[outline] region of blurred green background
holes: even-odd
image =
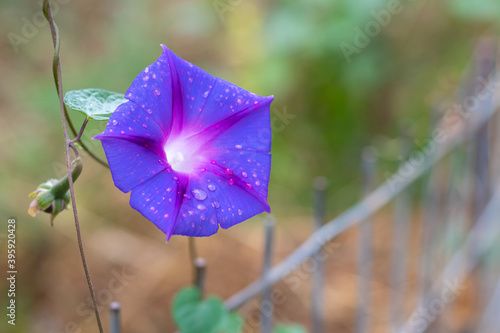
[[[380,181],[388,173],[394,171],[399,160],[398,138],[402,129],[410,130],[417,138],[425,139],[428,130],[431,107],[451,105],[462,76],[480,36],[497,34],[500,15],[500,2],[494,0],[400,1],[396,11],[390,12],[392,0],[287,0],[265,1],[235,0],[145,0],[141,1],[123,0],[54,0],[53,12],[62,36],[61,59],[65,91],[91,87],[124,92],[138,73],[161,54],[160,43],[165,44],[177,54],[213,74],[258,94],[276,96],[270,111],[274,125],[269,202],[274,214],[280,219],[309,216],[311,212],[311,183],[316,176],[325,175],[330,181],[328,216],[333,217],[360,198],[360,157],[363,146],[376,146],[381,162]],[[26,212],[30,201],[27,195],[41,182],[64,173],[64,149],[58,102],[51,74],[52,46],[49,29],[42,19],[40,1],[0,1],[0,71],[2,75],[0,82],[0,202],[3,249],[6,217],[18,218],[23,265],[36,276],[42,272],[43,260],[57,252],[58,248],[48,245],[51,235],[47,216],[29,217]],[[83,227],[94,232],[109,225],[155,236],[160,243],[162,236],[127,205],[127,196],[114,188],[108,171],[84,155],[85,168],[76,188],[79,204],[89,212]],[[45,297],[48,291],[26,282],[20,312],[37,313],[32,321],[19,322],[18,332],[38,332],[32,325],[45,315],[37,299]],[[101,145],[90,138],[103,130],[103,124],[93,123],[87,128],[84,141],[100,155],[104,157]],[[56,219],[56,224],[72,225],[69,211]],[[79,125],[83,118],[75,112],[73,119]],[[353,53],[346,57],[346,44]]]

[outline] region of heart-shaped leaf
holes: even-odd
[[[64,103],[71,108],[84,114],[88,117],[95,120],[108,120],[111,115],[119,105],[128,101],[123,94],[107,91],[106,90],[90,88],[90,89],[75,90],[67,92],[64,97]]]
[[[176,297],[173,304],[173,317],[179,328],[182,333],[237,333],[241,331],[242,323],[242,319],[238,314],[229,312],[224,306],[221,300],[214,297],[210,297],[204,300],[201,298],[201,294],[197,288],[187,288],[180,291]]]

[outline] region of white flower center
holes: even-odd
[[[184,173],[190,173],[195,167],[195,155],[192,154],[196,151],[192,148],[194,147],[189,147],[183,139],[177,139],[172,142],[168,142],[164,147],[168,163],[170,164],[173,170]]]

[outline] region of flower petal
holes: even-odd
[[[266,202],[260,199],[262,194],[256,191],[252,195],[246,184],[242,182],[235,177],[225,174],[223,170],[218,169],[214,167],[211,171],[208,170],[195,176],[190,176],[187,188],[178,218],[176,222],[173,234],[192,236],[209,236],[217,232],[219,224],[222,228],[228,228],[262,212],[270,210]]]
[[[154,142],[144,141],[141,142],[139,138],[134,138],[122,139],[110,137],[102,137],[101,140],[110,167],[113,180],[116,187],[126,193],[168,167],[165,159],[160,158],[154,150]],[[128,141],[132,139],[136,139],[136,142]]]
[[[180,105],[182,108],[182,116],[176,115],[174,121],[177,125],[173,125],[185,132],[198,132],[231,116],[265,101],[266,97],[259,96],[243,89],[231,83],[213,76],[189,62],[179,57],[171,51],[164,45],[162,45],[164,52],[170,60],[172,71],[177,73],[173,80],[173,88],[178,89],[178,93],[174,91],[174,112],[178,109],[175,105]]]
[[[133,189],[130,198],[130,206],[135,209],[152,222],[162,231],[166,234],[168,242],[173,232],[176,220],[182,203],[183,194],[185,190],[187,182],[187,176],[164,170],[164,171]]]

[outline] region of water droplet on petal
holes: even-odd
[[[188,212],[189,216],[194,216],[194,211],[189,210]]]
[[[163,216],[164,219],[168,219],[169,218],[169,214],[168,213]]]
[[[195,224],[193,223],[191,223],[191,227],[194,228],[195,226]]]
[[[132,98],[132,93],[128,93],[124,96],[128,99]]]
[[[204,191],[200,189],[194,188],[196,189],[191,190],[191,192],[196,199],[202,201],[200,200],[205,200],[207,197],[207,193]]]
[[[132,127],[128,127],[129,131],[134,132],[134,129]]]
[[[224,170],[225,174],[230,175],[234,172],[230,169],[228,168],[227,168],[225,169]]]
[[[243,213],[244,212],[240,209],[237,210],[239,216],[240,214],[240,217]]]
[[[144,73],[148,73],[149,71],[149,67],[146,67],[144,71],[146,72]]]
[[[158,161],[160,165],[164,165],[164,163],[162,159],[159,159]]]
[[[188,81],[190,82],[188,83],[193,83],[193,78],[191,77],[189,77]]]
[[[143,79],[145,81],[147,81],[149,78],[149,76],[144,76]]]
[[[256,186],[260,186],[261,184],[261,183],[258,179],[255,183]]]
[[[118,121],[117,123],[117,120],[114,119],[112,122],[113,125],[117,125]]]
[[[240,97],[238,97],[236,101],[237,103],[237,104],[241,105],[243,102],[242,98]]]
[[[242,145],[235,145],[234,148],[238,150],[242,149]]]
[[[214,200],[211,204],[213,208],[217,208],[216,209],[220,208],[220,203],[216,200]]]
[[[143,123],[142,126],[145,128],[147,128],[147,124]]]
[[[257,178],[257,174],[254,172],[253,171],[252,176],[255,178]]]
[[[207,98],[209,94],[209,91],[205,91],[202,96],[205,98]]]
[[[215,226],[217,221],[216,220],[216,219],[212,217],[210,220],[211,225],[214,225]]]
[[[253,189],[253,187],[250,183],[246,183],[246,185],[249,189]]]
[[[170,187],[166,189],[166,192],[170,193],[172,191],[172,187],[171,189]]]
[[[200,220],[203,221],[207,220],[206,219],[205,215],[203,214],[200,215]]]
[[[147,109],[146,112],[151,115],[153,113],[152,109]]]
[[[212,192],[216,190],[216,186],[212,184],[208,184],[207,187],[211,192],[212,190]]]
[[[201,211],[205,211],[206,209],[206,207],[204,205],[200,204],[198,204],[197,207],[197,209]]]
[[[158,97],[158,95],[159,97],[161,93],[160,89],[155,89],[154,91],[154,95]]]
[[[156,77],[157,77],[155,73],[151,73],[153,74],[151,75],[152,79],[156,79]]]
[[[233,185],[234,183],[234,179],[230,178],[232,179],[229,179],[228,183],[230,184],[228,185]]]
[[[249,177],[248,176],[248,174],[247,173],[243,171],[242,173],[241,171],[241,175],[245,178]]]
[[[183,195],[185,199],[186,198],[188,200],[192,199],[190,198],[192,197],[188,194],[185,194]]]

